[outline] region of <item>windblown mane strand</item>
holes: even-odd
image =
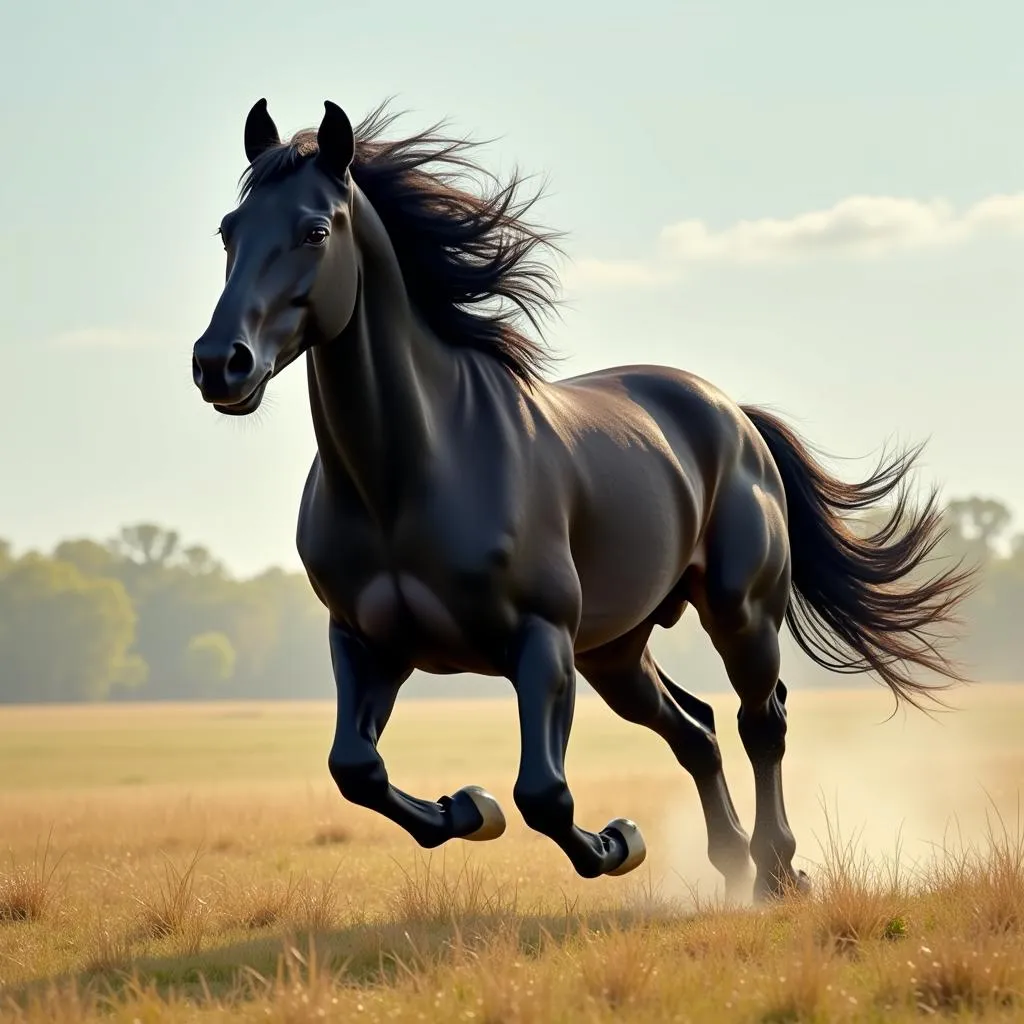
[[[522,325],[523,317],[540,336],[542,318],[556,309],[557,274],[538,255],[539,250],[557,251],[558,233],[530,224],[525,218],[543,192],[520,198],[524,180],[515,170],[504,184],[469,158],[477,143],[445,136],[439,124],[404,139],[386,140],[381,137],[398,117],[381,104],[356,127],[356,152],[351,169],[352,177],[380,217],[396,253],[411,300],[432,330],[447,344],[478,349],[496,358],[509,372],[527,386],[540,379],[551,358],[543,343],[528,336]],[[318,152],[315,130],[296,132],[290,141],[262,153],[244,173],[240,182],[240,199],[258,186],[290,175]]]

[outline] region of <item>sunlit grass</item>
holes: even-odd
[[[55,907],[60,895],[60,881],[56,876],[59,865],[59,857],[55,862],[51,848],[52,834],[47,836],[45,843],[41,850],[36,849],[28,863],[16,863],[12,855],[10,867],[0,875],[0,923],[40,921]]]
[[[215,707],[182,707],[161,722],[163,709],[114,709],[97,737],[79,711],[19,709],[17,762],[0,784],[0,999],[0,1019],[23,1022],[411,1020],[429,1022],[893,1021],[1024,1017],[1024,825],[1016,801],[1024,770],[1024,700],[1018,691],[990,688],[952,725],[883,726],[885,697],[794,695],[787,777],[791,816],[815,890],[762,909],[724,904],[706,861],[706,837],[692,785],[655,737],[619,722],[595,702],[581,702],[570,769],[579,820],[592,828],[623,812],[641,822],[650,850],[643,869],[623,879],[580,880],[553,844],[522,826],[510,797],[518,755],[515,722],[504,703],[409,707],[386,752],[396,783],[433,797],[470,781],[487,785],[505,805],[509,832],[494,844],[454,843],[425,854],[391,823],[340,800],[311,737],[329,731],[329,710],[257,704],[245,716]],[[34,766],[68,743],[82,752],[100,743],[102,767],[40,787]],[[722,729],[728,772],[741,816],[752,825],[749,771],[726,724]],[[153,779],[129,782],[138,743],[119,740],[145,734]],[[289,756],[307,767],[279,778],[274,772]],[[211,722],[234,723],[223,750]],[[0,741],[16,729],[0,710]],[[864,779],[889,779],[885,790]]]

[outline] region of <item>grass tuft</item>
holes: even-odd
[[[61,886],[55,878],[62,856],[50,863],[52,828],[41,854],[38,848],[38,841],[30,864],[20,866],[11,854],[10,869],[0,876],[0,922],[30,922],[41,921],[55,906],[59,898]]]
[[[823,857],[816,873],[816,889],[808,907],[818,942],[833,951],[855,957],[859,955],[864,944],[878,940],[897,941],[906,937],[908,931],[907,906],[909,891],[899,868],[901,862],[899,840],[895,855],[888,864],[878,865],[859,847],[857,834],[846,840],[842,838],[838,816],[833,817],[825,810],[826,835],[822,847]]]
[[[197,952],[208,929],[210,910],[208,902],[196,893],[196,870],[202,853],[198,848],[183,868],[179,868],[165,855],[163,877],[157,881],[155,893],[136,894],[134,898],[138,906],[137,920],[141,937],[157,939],[173,938],[179,951],[189,954]]]

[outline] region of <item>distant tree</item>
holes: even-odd
[[[108,547],[90,539],[65,540],[55,547],[53,556],[56,560],[73,564],[84,576],[93,577],[114,575],[116,556]]]
[[[212,695],[230,681],[234,673],[237,658],[230,639],[221,632],[209,631],[192,637],[185,648],[183,660],[183,682],[196,694],[202,696]]]
[[[947,506],[945,513],[948,522],[955,528],[962,539],[969,542],[973,542],[986,554],[991,554],[996,544],[1012,521],[1012,513],[1003,503],[996,500],[977,497],[952,500]]]
[[[208,549],[201,545],[191,545],[181,551],[182,564],[187,571],[193,575],[209,575],[214,574],[223,575],[223,565],[215,559]]]
[[[88,579],[74,565],[31,553],[16,561],[0,581],[0,620],[5,624],[0,636],[0,700],[60,701],[101,700],[109,696],[113,688],[137,686],[145,679],[145,664],[131,652],[136,616],[125,588],[115,579]]]
[[[150,523],[140,523],[122,528],[118,537],[114,542],[114,548],[125,557],[147,566],[165,566],[177,552],[180,540],[178,532]]]
[[[262,604],[274,610],[275,626],[275,642],[267,650],[262,669],[252,682],[254,696],[274,696],[312,698],[328,698],[335,692],[327,636],[328,618],[326,610],[316,597],[304,573],[287,573],[276,567],[250,580],[247,585]]]

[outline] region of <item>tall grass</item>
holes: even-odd
[[[18,863],[12,853],[9,859],[9,866],[0,876],[0,922],[40,921],[54,908],[59,900],[65,879],[57,879],[56,874],[63,856],[52,859],[52,828],[41,851],[37,845],[30,863]]]

